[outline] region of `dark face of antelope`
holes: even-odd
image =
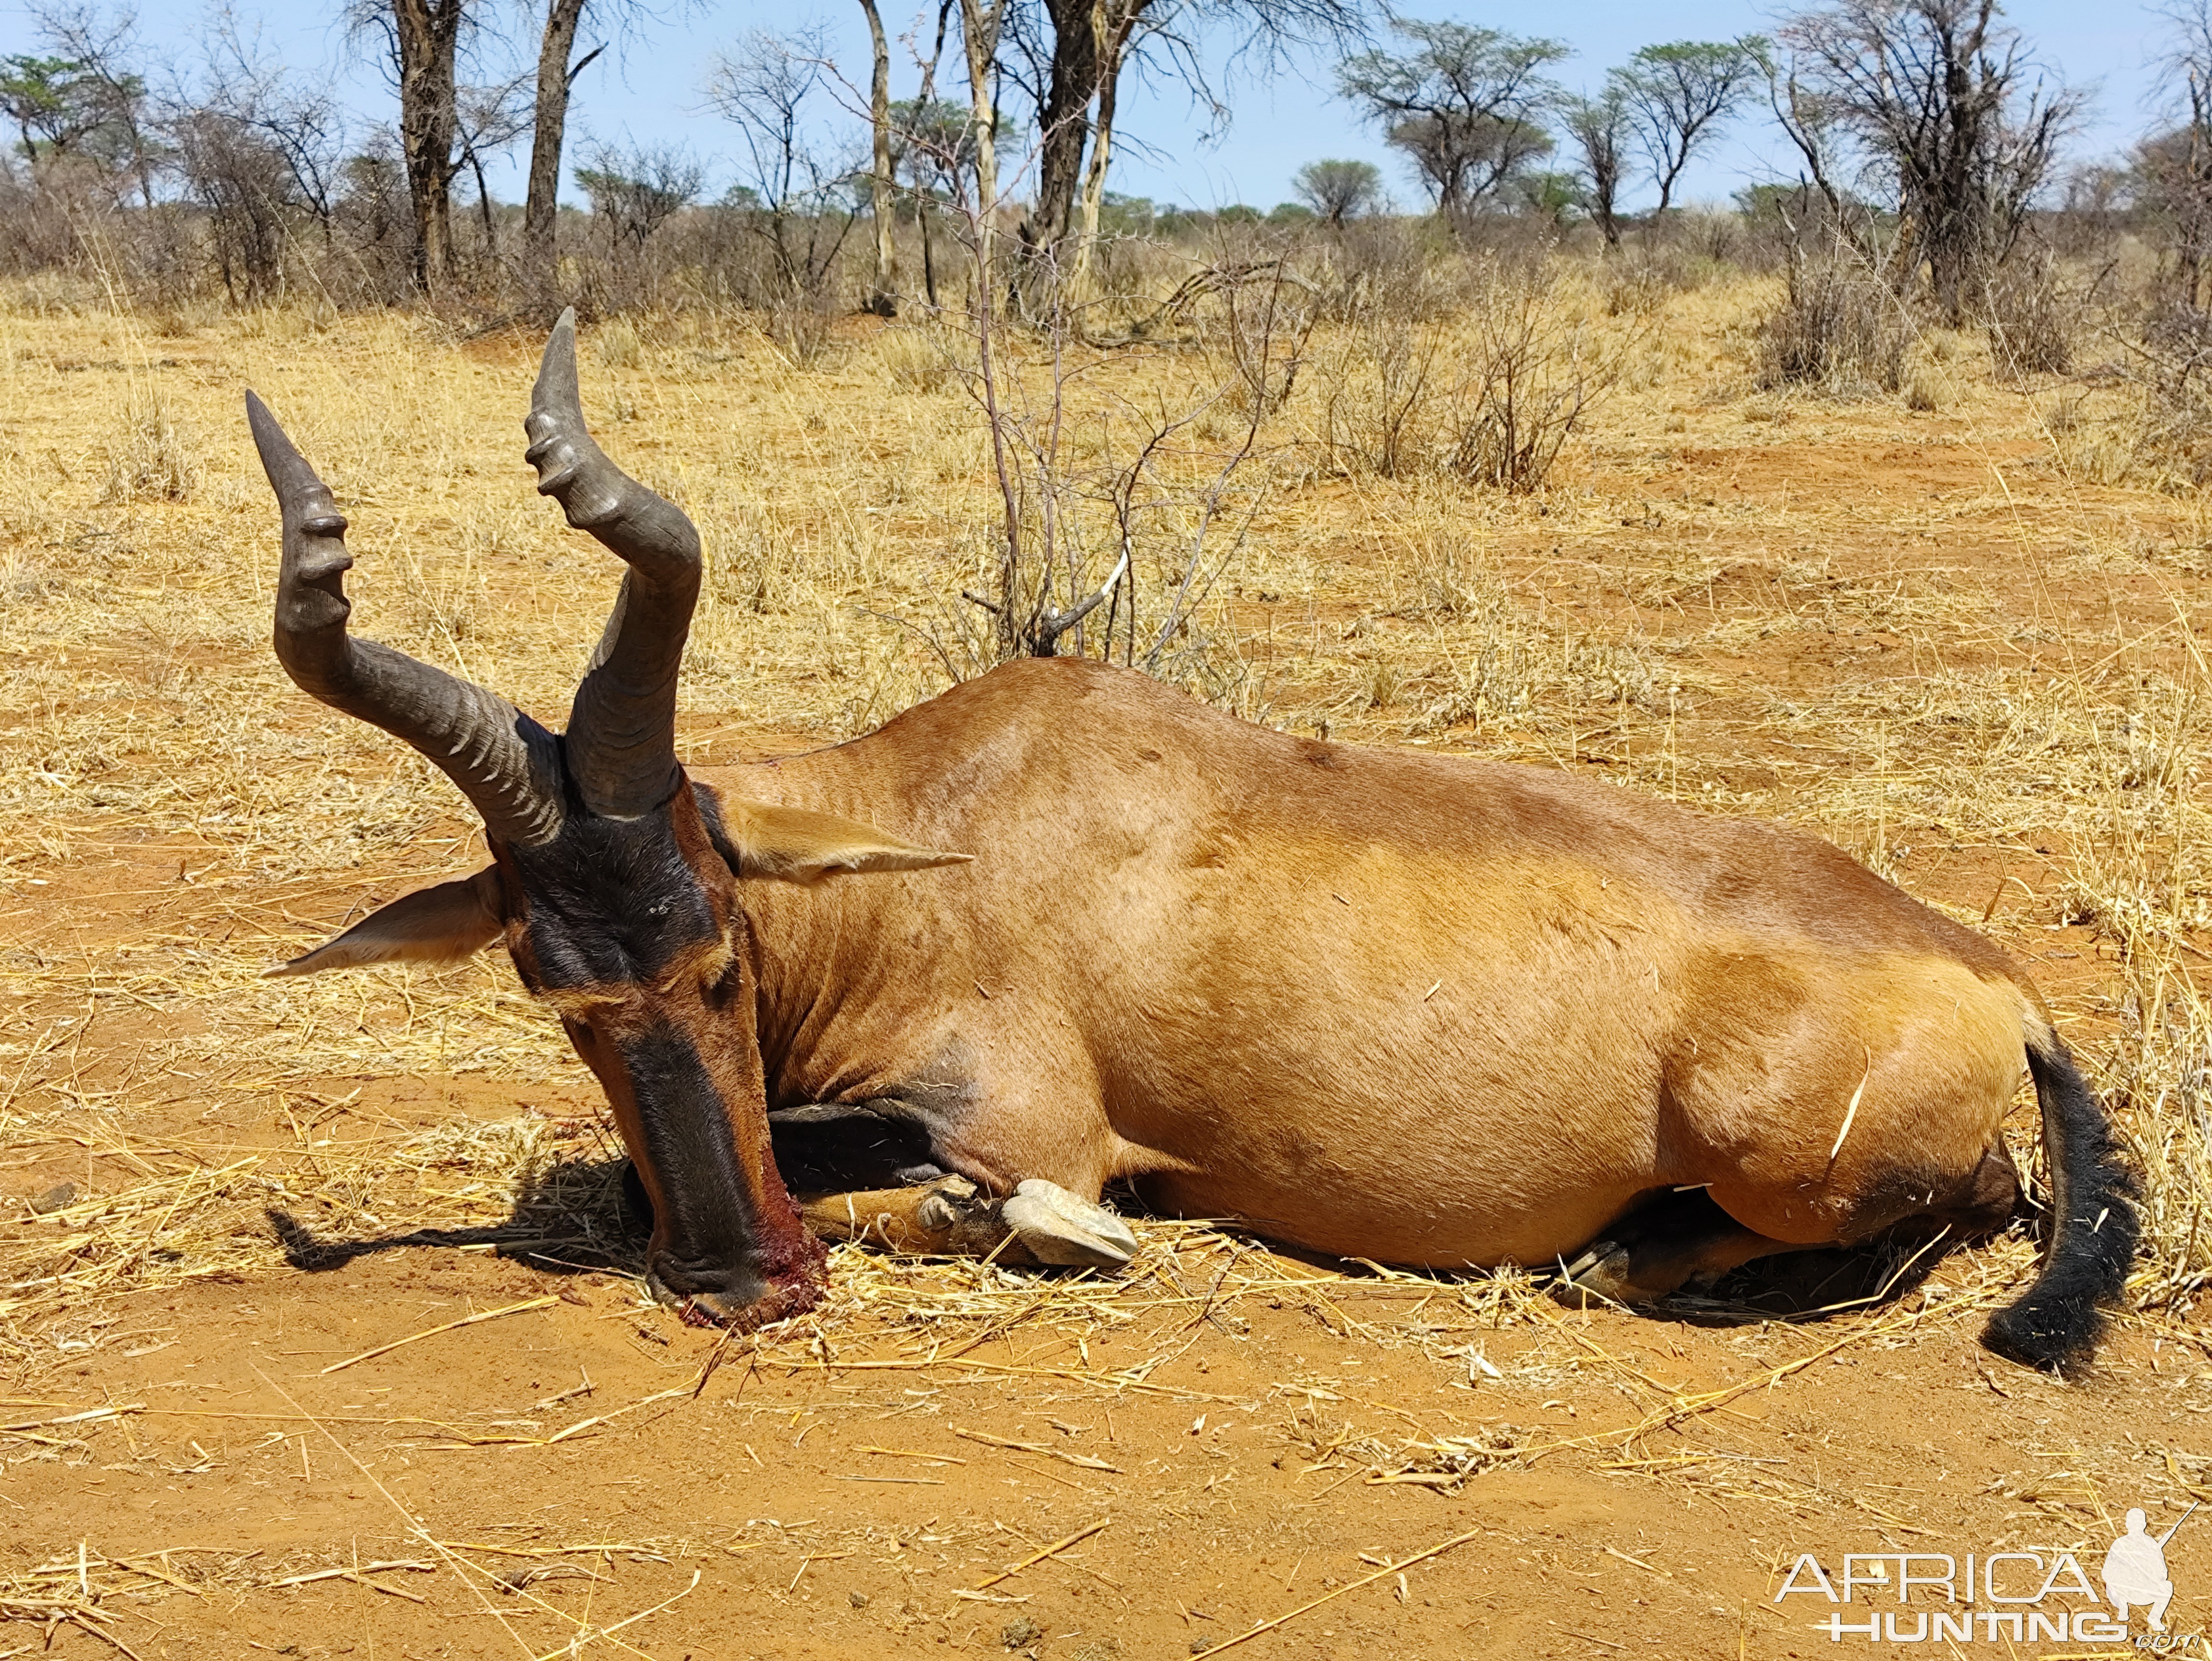
[[[647,1273],[656,1293],[695,1319],[750,1325],[803,1311],[818,1296],[823,1249],[805,1232],[772,1160],[755,1019],[754,954],[740,899],[741,878],[812,881],[831,872],[915,868],[952,860],[831,817],[701,797],[677,763],[672,736],[677,674],[702,572],[698,535],[681,511],[620,472],[587,435],[577,397],[572,319],[564,315],[548,346],[526,424],[540,489],[629,566],[618,600],[559,738],[496,695],[347,631],[345,524],[331,495],[258,399],[247,394],[255,441],[283,511],[283,561],[276,606],[276,651],[295,681],[318,699],[401,737],[446,772],[483,817],[495,864],[476,876],[408,896],[275,973],[301,973],[388,959],[458,958],[502,937],[526,986],[556,1009],[576,1050],[601,1082],[655,1212]]]
[[[622,1136],[652,1202],[655,1225],[647,1270],[656,1295],[684,1304],[687,1317],[754,1324],[800,1311],[816,1299],[823,1250],[802,1228],[772,1159],[754,1016],[753,956],[733,871],[714,844],[699,800],[686,782],[665,801],[633,818],[572,810],[550,842],[501,849],[498,869],[507,894],[506,943],[524,984],[557,1011],[573,1045],[605,1088]]]

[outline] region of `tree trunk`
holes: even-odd
[[[971,120],[975,146],[976,216],[975,235],[979,307],[994,312],[996,299],[992,272],[998,186],[995,142],[995,106],[992,93],[992,78],[1006,0],[961,0],[963,43],[971,90]]]
[[[2184,175],[2185,206],[2179,215],[2178,262],[2183,303],[2193,311],[2201,304],[2208,178],[2212,178],[2207,167],[2207,100],[2194,74],[2189,89],[2191,108]]]
[[[562,155],[569,95],[576,76],[597,52],[571,69],[570,59],[586,0],[549,0],[538,68],[534,123],[524,221],[523,273],[526,293],[540,309],[551,306],[557,277],[556,219]]]
[[[931,211],[928,198],[925,196],[918,199],[917,215],[923,265],[926,300],[932,313],[939,309],[937,280],[934,268]]]
[[[1601,144],[1604,134],[1595,130],[1584,145],[1591,186],[1591,211],[1607,250],[1617,250],[1621,245],[1621,233],[1617,205],[1620,171],[1616,147],[1608,143]]]
[[[411,279],[418,293],[428,294],[453,276],[453,252],[450,221],[450,186],[455,168],[456,95],[455,57],[465,0],[392,0],[392,10],[398,54],[400,101],[399,131],[412,214]]]
[[[872,138],[871,199],[874,228],[874,268],[871,290],[863,309],[884,318],[896,318],[898,301],[895,233],[893,155],[890,105],[890,52],[877,0],[859,0],[867,21],[872,43],[872,62],[870,109]]]
[[[479,155],[472,144],[468,150],[466,159],[471,169],[477,192],[487,266],[495,275],[498,264],[498,247],[495,222]]]
[[[1025,256],[1033,265],[1057,257],[1068,234],[1091,129],[1086,115],[1099,85],[1099,40],[1093,28],[1091,0],[1042,0],[1054,34],[1049,77],[1039,111],[1039,176],[1036,202],[1020,232]]]
[[[1099,64],[1097,104],[1091,154],[1082,187],[1080,231],[1076,252],[1073,289],[1079,301],[1089,298],[1095,266],[1095,256],[1115,121],[1118,76],[1133,15],[1125,13],[1109,22],[1109,0],[1094,0],[1091,25],[1098,43]]]

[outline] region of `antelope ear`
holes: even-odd
[[[271,966],[264,973],[270,977],[301,975],[396,960],[443,962],[465,958],[499,938],[503,928],[499,878],[495,867],[488,867],[468,879],[447,882],[409,895],[383,907],[325,944],[295,959]]]
[[[737,855],[736,870],[740,878],[764,878],[808,885],[832,874],[916,870],[971,861],[973,855],[929,849],[908,844],[869,824],[817,811],[726,799],[720,808],[723,829]]]

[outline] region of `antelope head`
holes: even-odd
[[[482,817],[494,863],[474,875],[404,897],[271,974],[301,974],[396,959],[453,960],[502,939],[526,989],[556,1009],[575,1050],[600,1081],[654,1211],[648,1284],[691,1320],[750,1326],[803,1311],[819,1295],[823,1249],[805,1230],[772,1160],[755,1014],[757,963],[743,903],[747,881],[812,882],[836,873],[923,868],[966,858],[907,845],[869,826],[822,813],[731,800],[694,785],[676,757],[673,725],[679,666],[702,575],[701,540],[686,514],[615,467],[587,433],[578,396],[573,313],[564,313],[548,344],[525,425],[539,489],[629,567],[602,638],[575,693],[565,732],[557,735],[496,694],[348,631],[346,521],[327,489],[256,396],[246,399],[254,440],[283,512],[283,562],[275,607],[275,652],[293,680],[313,697],[407,742],[447,774]]]

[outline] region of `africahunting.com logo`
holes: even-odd
[[[2130,1642],[2145,1653],[2212,1655],[2203,1634],[2170,1632],[2165,1617],[2175,1591],[2164,1560],[2166,1545],[2196,1508],[2195,1504],[2161,1534],[2151,1534],[2144,1510],[2128,1511],[2124,1532],[2112,1542],[2098,1568],[2101,1595],[2074,1550],[2015,1549],[1959,1555],[1919,1552],[1847,1554],[1833,1574],[1812,1552],[1800,1555],[1772,1599],[1778,1604],[1808,1597],[1837,1606],[1811,1625],[1835,1642],[1936,1643]]]

